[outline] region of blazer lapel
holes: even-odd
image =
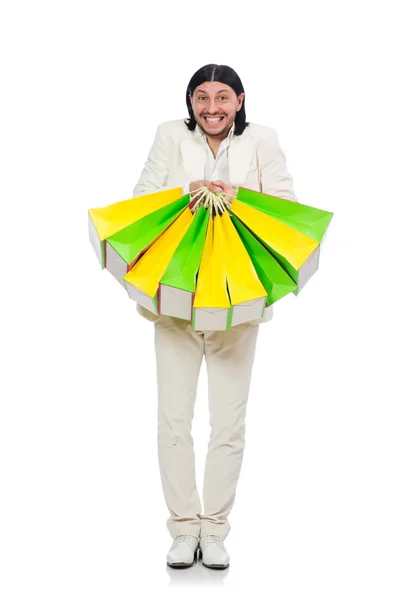
[[[195,181],[203,178],[205,164],[206,150],[203,142],[195,139],[189,139],[180,143],[183,166],[189,181]]]
[[[252,160],[254,149],[250,135],[244,136],[244,132],[241,137],[237,136],[233,136],[230,143],[228,151],[229,167],[229,174],[230,184],[234,186],[243,186],[247,178]]]
[[[253,156],[254,148],[251,137],[248,132],[244,132],[241,136],[232,136],[228,150],[229,172],[229,179],[231,185],[241,186],[245,184]],[[206,152],[204,141],[196,138],[185,140],[180,143],[183,165],[184,169],[189,181],[195,181],[203,178],[205,164]]]

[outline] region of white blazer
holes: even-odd
[[[182,187],[187,183],[203,179],[206,154],[205,142],[197,130],[189,131],[186,127],[184,118],[159,124],[156,135],[140,177],[133,191],[134,197],[177,187]],[[292,178],[287,169],[285,156],[280,146],[276,130],[266,126],[250,123],[240,136],[232,135],[228,149],[229,174],[230,184],[236,187],[243,187],[264,193],[298,202],[294,192]],[[149,321],[156,321],[159,317],[137,303],[137,312]],[[251,321],[252,325],[269,321],[273,315],[273,306],[265,308],[264,317]]]

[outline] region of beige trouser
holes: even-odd
[[[233,506],[243,458],[245,439],[245,417],[259,324],[244,323],[224,331],[194,332],[189,321],[162,315],[154,324],[158,393],[158,455],[162,486],[166,503],[170,513],[167,523],[168,530],[173,538],[181,534],[190,534],[197,537],[215,533],[225,539],[230,529],[228,516]],[[202,359],[205,354],[208,374],[209,404],[211,432],[205,464],[203,498],[204,508],[203,512],[195,481],[195,458],[191,432],[197,388]]]

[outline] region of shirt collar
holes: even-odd
[[[207,143],[207,139],[204,132],[197,122],[196,124],[195,131],[196,135],[197,135],[201,136]],[[234,134],[235,128],[235,122],[233,122],[228,134],[227,138],[224,139],[228,139],[230,141],[231,138]]]

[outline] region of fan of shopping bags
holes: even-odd
[[[157,315],[166,315],[190,321],[193,330],[223,330],[262,317],[265,309],[291,292],[297,296],[318,268],[321,243],[334,213],[240,187],[236,196],[231,198],[222,193],[214,194],[204,187],[192,194],[182,195],[182,187],[137,197],[99,208],[89,210],[89,237],[102,268],[106,268],[128,292],[129,297]]]

